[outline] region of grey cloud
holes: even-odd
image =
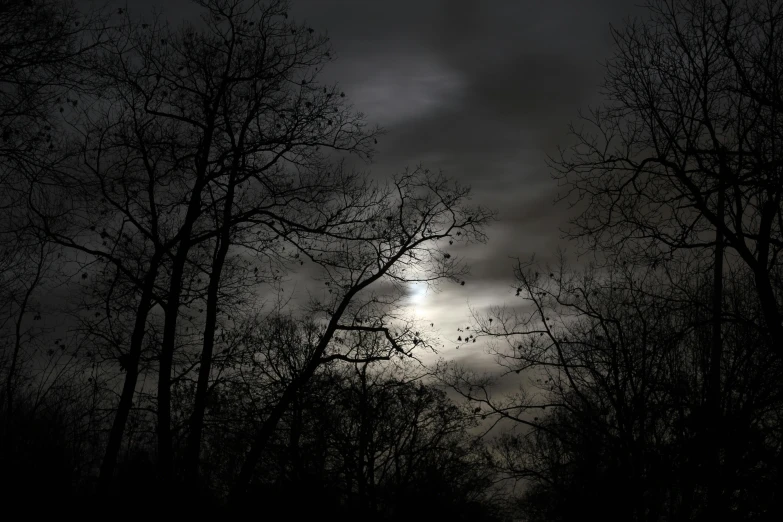
[[[489,231],[490,243],[460,250],[473,266],[465,287],[444,284],[440,293],[426,298],[424,308],[436,316],[432,320],[448,329],[468,318],[467,299],[481,308],[494,301],[503,301],[512,279],[512,257],[537,253],[540,260],[550,259],[560,241],[558,228],[567,224],[567,208],[551,206],[557,189],[545,165],[545,154],[566,140],[567,123],[576,117],[577,109],[600,100],[598,89],[603,72],[601,63],[611,52],[609,25],[640,11],[628,0],[395,0],[292,0],[292,17],[330,35],[337,59],[325,69],[324,81],[338,81],[358,110],[366,112],[369,121],[383,124],[389,133],[380,140],[379,153],[370,168],[374,175],[384,176],[423,161],[431,169],[443,169],[450,175],[474,187],[474,203],[498,209],[500,221]],[[166,0],[165,9],[173,23],[192,14],[191,2]],[[163,0],[138,0],[132,8],[139,13],[153,5],[164,6]]]

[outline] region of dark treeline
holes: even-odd
[[[340,87],[318,80],[333,52],[324,33],[290,19],[284,1],[202,0],[192,6],[202,14],[200,23],[175,25],[150,13],[130,13],[126,7],[82,13],[72,3],[55,0],[16,1],[0,3],[0,118],[2,122],[2,370],[2,489],[6,498],[47,498],[47,507],[82,509],[115,507],[146,513],[154,505],[199,513],[264,505],[269,512],[400,519],[422,512],[493,518],[493,481],[483,448],[467,433],[476,419],[414,373],[416,352],[433,348],[431,336],[402,318],[400,305],[410,282],[460,281],[467,267],[443,245],[483,240],[491,212],[468,205],[469,189],[422,167],[406,171],[383,183],[345,165],[347,155],[367,162],[381,133],[352,108]],[[287,298],[296,279],[316,279],[307,301]]]
[[[510,306],[477,312],[457,339],[464,344],[486,341],[498,366],[487,375],[453,363],[427,369],[417,356],[436,347],[436,329],[406,319],[404,298],[410,283],[463,283],[467,269],[456,247],[483,240],[494,213],[470,204],[470,189],[421,166],[382,182],[347,165],[370,160],[383,131],[368,124],[339,86],[320,81],[333,52],[322,30],[297,23],[284,0],[193,0],[202,20],[192,25],[120,8],[83,12],[63,0],[0,1],[0,451],[3,496],[24,507],[75,512],[224,514],[234,512],[351,519],[528,520],[778,520],[781,514],[783,452],[783,279],[780,265],[783,185],[777,148],[783,99],[783,6],[770,0],[654,0],[643,18],[613,31],[616,54],[607,62],[604,105],[586,111],[572,128],[572,145],[549,160],[564,200],[579,209],[566,232],[581,262],[517,262]],[[305,286],[308,299],[290,297],[294,285]]]
[[[493,338],[492,350],[506,375],[530,376],[517,393],[501,399],[487,394],[496,379],[457,368],[449,369],[444,376],[462,395],[480,404],[486,414],[503,418],[509,428],[494,444],[497,462],[507,475],[526,484],[516,506],[527,521],[592,519],[629,520],[772,520],[781,517],[781,491],[783,384],[781,377],[783,284],[781,268],[782,182],[780,162],[783,54],[783,7],[779,2],[747,0],[663,0],[648,2],[645,17],[612,30],[616,51],[606,64],[603,105],[586,110],[572,127],[572,144],[550,158],[550,167],[563,190],[561,199],[578,209],[566,233],[586,261],[574,266],[563,257],[546,266],[522,259],[516,267],[518,305],[476,314],[475,335]]]

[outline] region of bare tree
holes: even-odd
[[[604,106],[590,110],[581,119],[584,126],[571,128],[577,144],[550,162],[567,193],[562,197],[574,203],[586,201],[587,207],[574,221],[570,236],[582,239],[587,246],[616,254],[621,252],[634,262],[642,261],[653,265],[670,260],[683,251],[713,251],[712,261],[705,256],[705,271],[710,263],[713,271],[713,327],[711,356],[712,466],[718,470],[720,369],[723,348],[721,338],[721,292],[724,275],[724,256],[743,263],[754,273],[754,283],[774,347],[783,346],[780,287],[776,274],[779,266],[782,185],[779,174],[779,74],[781,46],[778,34],[783,14],[779,5],[763,0],[690,0],[685,2],[658,0],[647,3],[648,16],[612,32],[617,50],[608,63],[604,91],[608,99]],[[721,499],[714,485],[712,497],[717,514]]]
[[[0,154],[4,164],[8,160],[34,162],[41,149],[42,138],[50,137],[56,106],[64,104],[66,96],[87,86],[82,83],[82,61],[86,53],[102,43],[102,12],[97,10],[88,15],[79,11],[72,2],[55,0],[9,0],[0,5],[0,87],[0,127],[2,131]]]
[[[2,402],[9,420],[13,418],[14,394],[22,374],[29,378],[27,365],[39,355],[32,339],[43,333],[40,304],[43,282],[52,275],[57,249],[30,226],[27,205],[30,186],[37,171],[57,163],[63,156],[59,140],[54,136],[59,120],[56,108],[74,93],[83,91],[83,58],[102,43],[102,12],[97,10],[87,16],[77,10],[73,3],[51,0],[13,1],[0,4],[0,158],[0,287],[0,298],[4,316],[0,328],[10,321],[12,332],[7,366]]]
[[[521,379],[518,391],[504,396],[492,395],[499,376],[480,376],[455,368],[444,374],[447,383],[475,404],[477,413],[516,426],[516,432],[500,438],[495,449],[499,466],[510,478],[528,481],[526,508],[545,508],[540,517],[567,520],[575,514],[565,506],[590,504],[611,517],[644,520],[710,515],[715,509],[715,487],[722,500],[720,510],[750,516],[752,509],[742,500],[747,492],[765,482],[772,462],[761,464],[748,448],[775,450],[778,430],[768,415],[782,397],[775,375],[780,359],[772,352],[756,295],[749,295],[746,284],[754,276],[745,268],[727,273],[720,328],[725,350],[720,366],[720,396],[715,401],[711,355],[713,330],[711,278],[697,277],[686,265],[676,278],[672,267],[645,270],[616,261],[609,269],[575,272],[560,266],[548,269],[534,263],[521,263],[516,271],[520,306],[494,309],[488,315],[478,315],[473,335],[497,339],[492,350],[503,370],[500,377]],[[715,402],[721,428],[717,441],[720,460],[714,466],[715,438],[714,428]],[[773,509],[769,497],[765,497],[763,510]],[[613,500],[600,501],[605,491],[610,491]],[[755,432],[759,422],[769,422],[768,427]]]
[[[438,245],[445,238],[480,240],[491,213],[463,206],[469,191],[421,169],[401,175],[392,186],[373,186],[362,174],[349,173],[326,157],[328,152],[350,152],[368,158],[377,134],[349,107],[337,87],[318,84],[316,75],[331,55],[326,40],[312,29],[288,22],[284,2],[204,2],[205,30],[186,27],[173,31],[159,21],[132,21],[126,13],[91,64],[101,95],[74,122],[79,162],[48,172],[32,204],[41,228],[56,242],[108,266],[137,289],[139,297],[128,351],[117,356],[126,376],[102,472],[105,485],[110,479],[138,380],[138,366],[150,312],[159,304],[164,312],[156,399],[159,475],[166,482],[173,471],[171,391],[183,309],[202,302],[207,310],[193,413],[190,417],[186,466],[190,475],[196,473],[218,323],[231,317],[219,311],[226,261],[233,258],[238,281],[257,282],[251,263],[241,264],[242,255],[282,262],[280,244],[297,251],[287,262],[294,267],[306,259],[324,269],[335,293],[314,308],[329,324],[313,359],[263,425],[262,433],[271,433],[291,394],[325,360],[350,357],[344,353],[325,353],[337,330],[365,330],[394,337],[384,324],[341,325],[344,315],[374,305],[391,306],[395,300],[376,296],[359,305],[354,296],[374,283],[388,281],[400,292],[408,281],[459,278],[464,268]],[[411,334],[409,346],[425,346],[424,340]],[[247,480],[253,467],[252,451],[242,480]],[[60,202],[56,212],[38,201]],[[201,272],[207,284],[192,281]]]
[[[350,208],[358,210],[354,219],[348,220],[327,235],[313,235],[304,231],[293,234],[287,229],[280,230],[303,254],[323,267],[328,294],[326,300],[314,302],[316,316],[324,321],[325,327],[306,366],[286,387],[275,406],[263,421],[250,448],[233,492],[235,501],[241,500],[252,478],[256,464],[275,428],[300,388],[311,378],[321,364],[335,360],[356,360],[343,352],[336,336],[342,331],[371,333],[387,338],[391,352],[386,358],[397,351],[403,356],[426,344],[422,336],[369,312],[388,309],[395,302],[394,293],[372,291],[384,282],[392,285],[398,295],[405,290],[404,285],[413,281],[434,282],[445,279],[456,281],[464,274],[465,265],[445,249],[442,241],[451,238],[468,241],[484,240],[483,228],[493,216],[487,210],[466,206],[469,189],[453,184],[446,178],[423,169],[417,169],[400,176],[387,187],[377,191],[359,191],[360,199]]]
[[[130,418],[154,413],[158,480],[169,484],[178,471],[178,441],[185,439],[182,468],[194,485],[198,474],[204,427],[214,392],[227,387],[244,338],[242,319],[249,317],[254,295],[276,290],[284,277],[303,265],[324,282],[325,295],[314,299],[307,309],[320,328],[312,349],[268,395],[267,406],[254,414],[258,427],[233,491],[242,494],[253,475],[259,455],[298,391],[320,367],[338,361],[383,361],[430,345],[428,339],[399,316],[398,306],[409,282],[459,281],[466,272],[464,264],[445,249],[444,241],[482,241],[491,212],[468,206],[469,190],[421,168],[401,174],[389,183],[372,183],[366,174],[347,170],[339,156],[351,153],[369,160],[380,131],[367,125],[337,86],[320,83],[317,76],[333,55],[325,35],[289,20],[285,1],[196,1],[203,10],[203,24],[171,27],[159,18],[138,20],[122,7],[91,37],[102,42],[79,59],[80,70],[89,74],[76,99],[60,98],[61,133],[53,137],[49,161],[27,165],[23,210],[34,231],[64,250],[64,262],[75,268],[85,300],[76,317],[90,344],[88,361],[123,380],[101,467],[100,492],[109,493]],[[378,336],[388,342],[385,353],[365,354],[341,336]],[[156,371],[155,393],[145,381]]]
[[[492,475],[483,459],[482,446],[465,431],[477,421],[470,412],[453,404],[439,388],[421,382],[430,372],[412,359],[387,361],[390,353],[397,353],[384,336],[367,330],[343,331],[335,338],[347,360],[337,359],[321,363],[314,375],[299,387],[261,454],[251,489],[253,499],[273,508],[281,507],[300,517],[316,513],[341,516],[395,518],[425,511],[459,519],[491,512]],[[326,325],[293,316],[276,315],[256,321],[234,369],[224,373],[217,396],[212,397],[205,437],[211,458],[203,463],[205,470],[216,464],[214,455],[228,447],[239,456],[246,436],[252,440],[256,418],[262,419],[275,405],[290,383],[308,366]],[[307,487],[309,503],[296,503],[297,492]],[[228,395],[227,389],[238,385],[242,391]]]
[[[364,134],[361,119],[342,107],[342,99],[332,86],[327,93],[314,85],[314,76],[330,55],[324,39],[286,21],[285,3],[204,2],[206,28],[199,30],[187,26],[174,31],[158,20],[149,23],[131,20],[127,12],[109,34],[110,45],[91,63],[96,78],[104,87],[99,101],[108,109],[102,113],[91,107],[84,113],[82,163],[72,175],[58,178],[69,194],[84,196],[68,210],[83,239],[74,239],[73,228],[64,233],[43,225],[58,242],[112,264],[138,285],[141,298],[126,363],[126,381],[103,472],[110,477],[137,379],[137,368],[147,316],[155,301],[166,308],[158,384],[159,461],[163,479],[171,474],[170,392],[173,355],[186,266],[192,246],[220,234],[224,246],[237,202],[247,203],[247,197],[233,196],[242,183],[258,183],[273,207],[283,184],[292,198],[318,185],[319,179],[283,177],[280,162],[306,166],[318,160],[317,146],[367,152],[371,134]],[[228,220],[212,233],[199,220],[209,209],[209,195],[214,204],[226,209]],[[248,206],[240,208],[241,219],[270,209]],[[99,214],[92,205],[93,197],[103,202]],[[215,285],[219,284],[220,260],[218,255]],[[209,370],[207,346],[205,372]],[[305,180],[298,188],[290,183]],[[208,309],[215,311],[214,297]]]
[[[586,207],[573,223],[572,236],[584,240],[588,246],[653,263],[663,262],[682,249],[725,249],[727,256],[738,258],[752,270],[768,329],[777,346],[783,346],[778,283],[773,274],[780,252],[781,187],[778,173],[779,123],[779,74],[781,46],[777,33],[783,18],[779,4],[762,0],[692,0],[685,2],[662,0],[647,3],[648,16],[612,32],[618,50],[608,64],[604,89],[608,102],[582,115],[580,127],[571,127],[577,143],[551,162],[566,192],[563,197],[574,203],[584,200]],[[716,252],[716,263],[724,256]]]
[[[18,242],[14,245],[17,250],[14,256],[19,260],[20,268],[3,276],[12,275],[16,280],[5,288],[2,297],[4,304],[8,306],[8,312],[13,324],[11,356],[5,376],[5,392],[0,403],[0,409],[5,409],[9,419],[13,417],[14,392],[18,385],[17,378],[23,350],[26,343],[35,333],[34,325],[30,321],[41,320],[40,311],[35,311],[31,314],[36,304],[35,296],[36,292],[40,292],[44,276],[52,264],[52,246],[44,242],[40,242],[31,246]]]

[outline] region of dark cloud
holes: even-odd
[[[427,293],[419,308],[445,327],[462,323],[468,318],[467,300],[479,310],[508,297],[513,256],[527,257],[535,251],[540,259],[549,259],[560,243],[559,228],[565,226],[568,214],[564,207],[552,207],[557,188],[546,167],[545,156],[566,140],[567,125],[579,108],[600,100],[599,91],[604,61],[611,53],[610,25],[639,12],[639,8],[626,0],[477,1],[473,0],[292,0],[291,16],[329,34],[337,58],[325,71],[324,80],[339,82],[356,108],[387,129],[371,171],[384,176],[422,162],[473,186],[475,203],[497,209],[500,221],[489,231],[490,243],[459,250],[474,266],[465,286],[445,285],[440,293]],[[164,7],[170,20],[193,19],[193,4],[185,0],[137,0],[132,7],[139,14],[154,5]]]
[[[378,2],[342,0],[300,0],[293,5],[295,14],[328,31],[339,59],[328,69],[327,78],[340,82],[357,107],[388,130],[372,170],[388,174],[423,161],[429,168],[441,169],[474,188],[474,202],[496,209],[500,219],[490,231],[488,244],[465,247],[456,252],[470,262],[473,268],[465,286],[444,285],[439,293],[429,293],[420,303],[420,311],[442,324],[445,340],[453,328],[469,320],[468,302],[478,312],[511,299],[513,257],[528,257],[535,252],[541,261],[551,260],[561,242],[559,229],[567,225],[568,209],[552,205],[558,190],[545,164],[546,155],[567,140],[567,125],[579,108],[600,100],[599,87],[603,72],[602,62],[611,54],[610,23],[618,23],[638,9],[625,0],[563,0],[543,2],[453,0]],[[459,354],[475,367],[480,342]],[[449,341],[444,341],[444,351],[457,355]]]

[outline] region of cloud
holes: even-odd
[[[441,109],[459,97],[464,81],[458,74],[439,63],[424,56],[403,56],[395,57],[375,70],[374,74],[358,82],[353,88],[351,94],[353,103],[358,107],[367,108],[372,119],[385,127],[392,127],[404,121],[415,121]]]
[[[513,257],[527,257],[535,252],[539,259],[549,259],[561,242],[559,229],[567,224],[568,211],[552,205],[557,189],[545,164],[546,154],[565,141],[568,122],[576,117],[578,108],[600,100],[599,89],[605,60],[612,50],[609,26],[640,10],[625,0],[562,0],[543,2],[452,0],[399,0],[392,2],[357,0],[292,0],[291,17],[329,35],[337,58],[324,71],[323,81],[338,82],[356,108],[366,113],[369,121],[383,124],[389,133],[380,140],[379,153],[370,167],[374,176],[383,177],[422,162],[474,187],[474,203],[497,209],[500,220],[489,230],[490,242],[458,250],[473,266],[465,286],[443,284],[438,293],[428,293],[415,305],[445,327],[464,322],[469,315],[467,301],[482,306],[505,300],[511,282]],[[165,6],[169,19],[190,18],[194,10],[190,1],[166,1]],[[133,5],[136,12],[148,12],[151,5],[164,6],[162,1],[142,0]]]

